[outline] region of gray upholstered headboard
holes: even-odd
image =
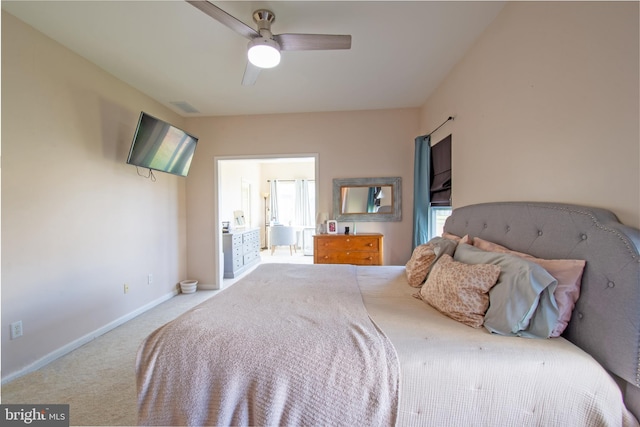
[[[479,237],[540,258],[555,259],[583,259],[587,261],[582,281],[581,293],[569,324],[563,336],[586,351],[615,376],[625,394],[625,400],[629,408],[640,420],[640,230],[621,224],[613,213],[607,210],[566,204],[526,202],[502,202],[467,206],[455,209],[445,225],[445,231],[461,236],[466,235]]]

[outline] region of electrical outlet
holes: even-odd
[[[10,332],[10,337],[11,339],[15,339],[21,337],[23,334],[22,321],[16,321],[16,322],[10,324],[11,331]]]
[[[124,292],[126,295],[129,291],[129,286],[128,284],[124,284]]]
[[[152,284],[153,282],[153,276],[152,274],[148,274],[148,284]]]

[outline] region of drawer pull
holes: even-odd
[[[348,238],[345,240],[348,242],[350,242],[350,239]]]
[[[371,243],[369,243],[368,246],[371,247],[374,245]]]

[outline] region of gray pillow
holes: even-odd
[[[511,254],[487,252],[467,244],[460,243],[457,247],[453,258],[458,261],[470,264],[492,264],[500,266],[501,273],[497,283],[489,293],[490,305],[485,315],[484,326],[492,333],[530,337],[549,338],[558,320],[559,312],[553,293],[557,285],[557,280],[539,265]]]

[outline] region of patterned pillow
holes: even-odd
[[[435,237],[427,243],[419,246],[415,248],[410,259],[406,264],[405,269],[409,285],[413,287],[421,287],[430,271],[432,266],[438,259],[441,255],[446,254],[453,255],[457,244],[450,240],[444,239],[439,237]]]
[[[558,285],[554,292],[554,296],[558,307],[559,315],[558,321],[550,336],[551,337],[557,337],[561,335],[570,320],[576,302],[580,295],[581,281],[586,262],[582,260],[563,259],[551,260],[536,258],[528,254],[511,250],[501,245],[478,238],[475,238],[472,245],[486,251],[511,254],[516,255],[535,263],[542,267],[558,281]]]
[[[444,254],[433,267],[425,283],[420,290],[421,298],[439,311],[455,320],[476,328],[482,327],[484,320],[484,315],[489,305],[489,291],[496,283],[500,274],[500,267],[496,265],[478,264],[466,264],[455,261],[449,254]]]

